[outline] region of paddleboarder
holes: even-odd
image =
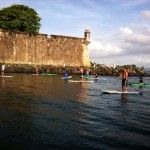
[[[65,69],[64,72],[64,77],[68,77],[68,73]]]
[[[80,68],[81,78],[83,78],[84,69],[81,67]]]
[[[86,76],[88,77],[90,74],[90,70],[88,68],[86,71]]]
[[[4,75],[5,69],[5,65],[4,63],[1,67],[1,73],[3,77]]]
[[[128,80],[128,72],[125,67],[122,71],[120,76],[122,80],[122,91],[127,91],[128,89],[127,90]]]
[[[35,67],[36,75],[40,74],[39,73],[39,69],[37,65]]]

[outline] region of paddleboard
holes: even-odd
[[[98,80],[100,78],[96,78],[92,77],[88,79],[92,80]]]
[[[140,83],[129,83],[129,86],[140,87],[150,87],[150,84]]]
[[[93,80],[67,80],[70,82],[82,83],[95,82]]]
[[[82,75],[84,76],[80,76],[86,79],[88,79],[92,77],[91,75],[87,76],[88,75]]]
[[[58,74],[50,73],[43,73],[42,75],[50,76],[54,76]]]
[[[65,77],[61,77],[61,79],[68,79],[72,78],[72,76],[69,76]]]
[[[32,75],[40,75],[38,74],[29,74]]]
[[[91,75],[87,76],[83,75],[85,76],[82,76],[80,77],[88,80],[98,80],[100,78],[97,77],[96,79],[95,77]]]
[[[117,90],[102,90],[102,93],[105,94],[140,94],[140,92],[136,91],[127,91],[125,92]]]
[[[82,76],[80,77],[85,79],[92,80],[106,80],[106,78],[101,77],[103,76],[98,76],[96,79],[95,77],[91,75],[87,76],[83,75],[85,76]]]
[[[7,76],[5,75],[0,77],[5,78],[9,78],[14,76]]]

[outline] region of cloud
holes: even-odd
[[[148,65],[146,66],[150,65],[150,40],[150,32],[146,33],[147,32],[143,32],[143,28],[137,28],[140,30],[135,30],[128,27],[120,27],[118,31],[120,31],[117,33],[113,35],[115,36],[110,38],[114,40],[108,40],[104,41],[100,40],[92,40],[91,44],[89,47],[89,53],[91,57],[92,60],[99,63],[116,64],[120,64],[118,65],[125,64],[138,64],[139,66]],[[148,29],[144,29],[148,31],[150,30]]]
[[[127,42],[139,44],[145,44],[149,45],[150,41],[150,36],[137,34],[133,34],[133,35],[128,36],[126,39]]]
[[[113,46],[112,44],[107,41],[101,41],[103,40],[99,41],[95,40],[91,40],[91,45],[90,43],[89,50],[90,56],[95,57],[93,58],[104,57],[108,57],[110,56],[119,54],[119,53],[123,50],[117,47],[118,46]]]
[[[121,48],[125,50],[123,53],[126,53],[132,55],[138,54],[136,55],[145,54],[150,54],[150,43],[149,45],[150,41],[150,33],[148,34],[141,33],[135,32],[134,33],[131,29],[126,30],[129,31],[127,30],[131,31],[130,30],[133,32],[130,34],[126,34],[125,32],[123,37],[120,38],[123,38],[121,45]],[[125,27],[124,29],[126,29]]]
[[[128,55],[130,56],[124,55],[120,55],[122,56],[111,57],[113,58],[107,57],[95,58],[94,57],[93,62],[99,62],[101,64],[107,64],[111,65],[109,64],[113,65],[111,64],[121,65],[136,64],[138,66],[142,66],[149,67],[150,61],[149,56],[141,55],[137,55],[133,56],[132,54],[132,56]]]
[[[125,28],[121,27],[120,30],[123,34],[128,35],[132,34],[134,32],[132,30],[126,27]]]
[[[150,20],[150,10],[144,10],[146,11],[142,11],[140,12],[141,16],[145,18],[146,19]]]

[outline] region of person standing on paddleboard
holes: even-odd
[[[3,64],[1,68],[1,72],[2,76],[4,76],[5,68],[5,64]]]
[[[64,68],[64,76],[65,78],[68,77],[68,73]]]
[[[83,78],[84,69],[81,67],[80,68],[81,78]]]
[[[40,74],[39,73],[39,69],[37,65],[35,67],[36,75]]]
[[[124,68],[121,73],[121,76],[120,76],[122,80],[122,91],[127,91],[128,81],[128,71]]]

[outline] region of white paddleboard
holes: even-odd
[[[95,78],[94,79],[93,77],[88,79],[92,80],[98,80],[100,78]]]
[[[102,93],[105,94],[140,94],[140,92],[136,91],[127,91],[125,92],[117,90],[102,90]]]
[[[29,74],[34,76],[35,75],[36,76],[40,74]]]
[[[62,79],[68,79],[72,78],[72,76],[69,76],[65,77],[60,78]]]
[[[14,76],[7,76],[5,75],[0,77],[5,78],[9,78]]]
[[[67,80],[70,82],[77,82],[75,83],[79,82],[77,83],[83,83],[94,82],[93,80]]]

